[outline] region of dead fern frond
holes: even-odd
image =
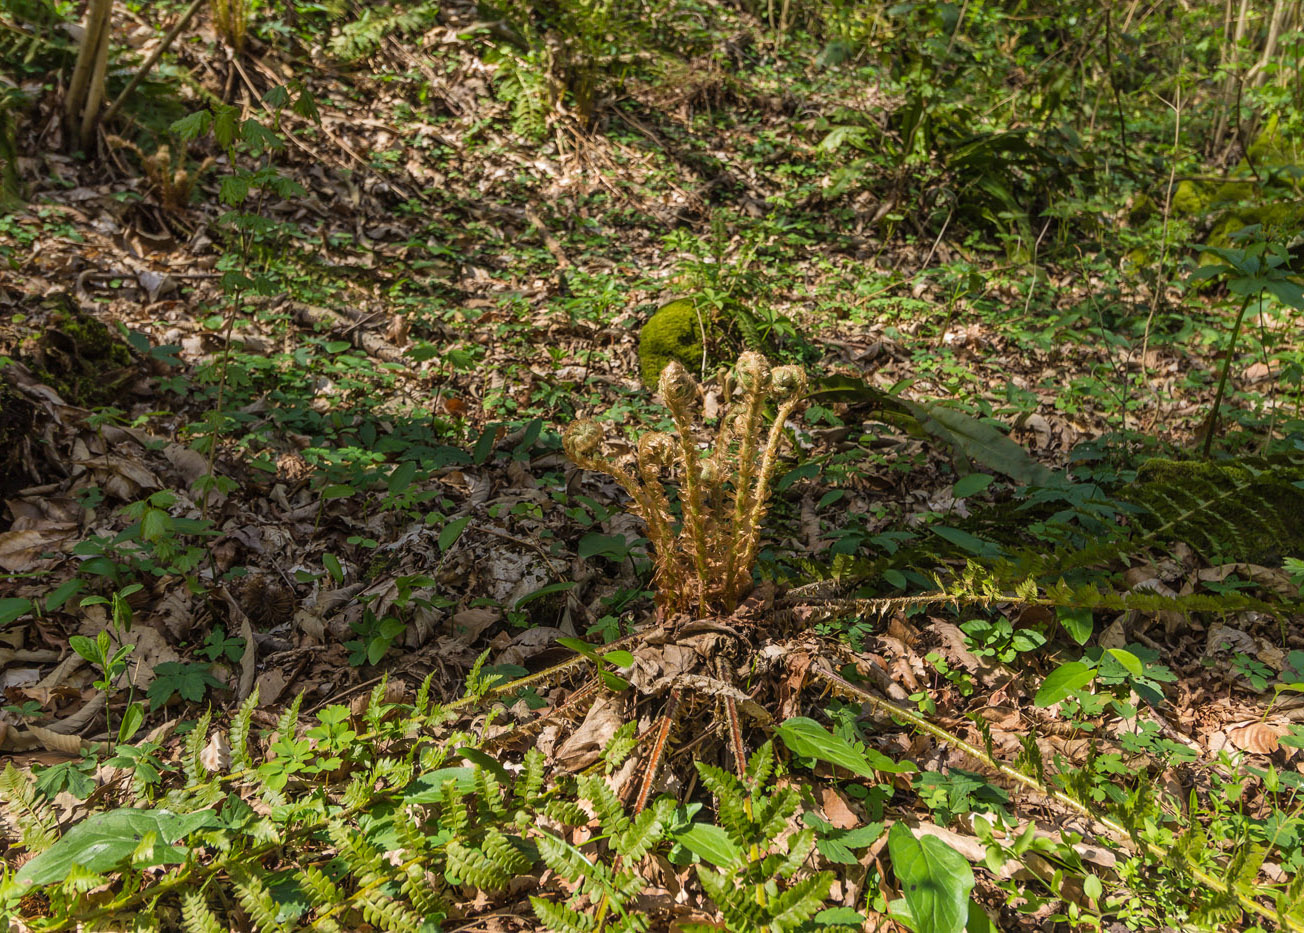
[[[751,576],[786,423],[803,397],[808,377],[797,365],[772,368],[762,355],[748,351],[739,358],[735,373],[738,395],[722,419],[712,450],[704,457],[698,445],[696,405],[699,385],[681,364],[672,360],[661,373],[659,389],[675,424],[675,434],[649,433],[640,438],[632,469],[605,453],[603,427],[587,418],[570,425],[563,438],[567,454],[578,466],[613,476],[633,498],[633,510],[645,520],[656,554],[654,585],[658,606],[666,613],[694,610],[700,615],[730,614],[751,589]],[[678,485],[682,519],[676,524],[666,488]],[[773,402],[776,415],[766,432],[765,412]],[[734,394],[726,381],[726,396]]]

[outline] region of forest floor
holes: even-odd
[[[778,592],[823,577],[853,579],[839,593],[881,598],[916,594],[978,562],[1064,548],[1051,512],[1022,509],[1036,464],[1097,497],[1062,502],[1089,511],[1150,455],[1193,456],[1209,412],[1235,307],[1183,280],[1075,250],[1048,220],[1033,247],[959,225],[939,234],[919,222],[905,185],[866,186],[835,196],[820,142],[848,111],[881,122],[900,104],[853,69],[825,69],[740,32],[742,71],[716,55],[688,62],[679,82],[628,81],[590,123],[557,111],[539,138],[520,133],[475,40],[473,9],[447,4],[419,54],[391,40],[363,66],[301,69],[304,59],[259,41],[228,62],[208,54],[206,25],[178,46],[179,64],[213,93],[249,108],[292,76],[314,97],[321,121],[281,111],[282,149],[230,161],[209,139],[190,144],[194,194],[175,204],[132,144],[103,135],[91,160],[61,155],[53,97],[27,127],[27,206],[0,219],[0,354],[12,360],[0,405],[5,511],[0,521],[0,608],[18,610],[4,634],[0,752],[25,768],[76,764],[46,783],[66,820],[87,812],[82,748],[108,736],[98,674],[68,644],[112,627],[112,593],[127,591],[131,682],[108,700],[112,722],[140,698],[160,761],[176,761],[201,706],[232,710],[257,688],[256,727],[272,730],[297,694],[303,713],[366,700],[382,677],[405,698],[433,671],[432,697],[455,701],[478,659],[508,680],[572,657],[559,636],[601,644],[656,630],[644,531],[613,482],[575,469],[561,452],[559,432],[578,417],[599,417],[626,440],[669,419],[639,377],[639,328],[661,304],[688,295],[717,300],[720,333],[702,382],[708,412],[724,404],[716,371],[746,343],[728,308],[746,307],[777,361],[804,364],[816,387],[779,474],[758,571]],[[840,832],[908,813],[982,866],[974,813],[1094,836],[1088,819],[990,773],[955,746],[833,698],[808,669],[825,658],[857,669],[875,691],[1004,760],[1078,774],[1106,800],[1106,783],[1183,804],[1271,766],[1297,788],[1301,762],[1289,741],[1304,708],[1276,700],[1271,684],[1304,681],[1304,637],[1297,614],[1096,611],[1092,644],[1140,659],[1133,690],[1115,708],[1066,712],[1032,702],[1048,673],[1076,655],[1051,606],[908,604],[822,615],[811,628],[748,635],[749,651],[778,645],[791,656],[754,692],[776,720],[805,715],[920,771],[851,791],[835,769],[794,770],[819,817]],[[1299,583],[1270,552],[1217,561],[1191,542],[1173,541],[1100,572],[1126,592],[1298,594]],[[1106,890],[1136,890],[1114,851],[1078,843],[1078,865],[980,871],[975,895],[1004,929],[1051,929],[1074,898],[1053,872],[1107,877]],[[1300,395],[1280,375],[1304,349],[1297,327],[1256,358],[1238,359],[1217,439],[1219,450],[1256,454],[1299,413]],[[1025,453],[946,443],[889,417],[856,384],[923,404],[939,402],[1007,434]],[[615,716],[539,733],[550,767],[575,767],[631,718],[646,732],[664,711],[665,689],[623,699]],[[712,700],[690,702],[665,779],[678,794],[693,794],[690,757],[728,761]],[[862,872],[829,895],[874,928],[893,893],[882,835],[854,853]],[[223,217],[224,178],[263,168],[303,189],[285,198],[261,188],[239,207],[270,222],[242,238]],[[535,926],[523,890],[467,897],[455,928],[512,929]],[[1304,826],[1248,778],[1243,813],[1287,824],[1264,884],[1293,876]],[[644,905],[658,927],[709,914],[669,864]],[[1147,864],[1153,900],[1120,907],[1077,890],[1078,911],[1145,925],[1181,884]],[[521,693],[506,718],[556,707],[575,684],[542,682]],[[1125,204],[1093,223],[1127,223]],[[747,747],[766,737],[749,719]]]

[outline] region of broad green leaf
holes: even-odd
[[[390,494],[395,495],[407,489],[411,484],[417,471],[417,465],[415,461],[405,461],[395,468],[389,476],[387,486]]]
[[[1033,459],[1028,452],[995,426],[978,420],[955,409],[939,404],[908,403],[914,415],[927,433],[951,445],[965,457],[1027,485],[1050,485],[1054,476],[1053,471]]]
[[[1107,650],[1126,670],[1132,677],[1142,677],[1144,674],[1144,668],[1142,663],[1138,657],[1133,653],[1124,649],[1114,648],[1108,648]]]
[[[993,543],[977,537],[965,531],[947,526],[931,525],[930,530],[947,541],[979,557],[992,558],[999,558],[1002,554],[1001,548]]]
[[[875,772],[901,773],[917,770],[912,762],[897,762],[871,749],[859,750],[846,740],[830,732],[814,720],[804,717],[793,717],[782,723],[775,731],[793,753],[805,757],[815,758],[846,769],[863,777],[873,777]]]
[[[1066,698],[1095,679],[1097,672],[1082,661],[1073,661],[1061,665],[1049,674],[1038,691],[1034,699],[1035,705],[1039,707],[1050,707]]]
[[[344,577],[342,566],[339,560],[332,553],[325,553],[322,558],[323,564],[331,577],[337,584],[341,583]]]
[[[673,836],[673,840],[705,861],[722,868],[729,868],[742,861],[743,852],[723,828],[712,824],[695,822],[690,824],[684,831]]]
[[[617,562],[623,561],[629,553],[629,545],[624,535],[608,535],[597,533],[588,533],[582,537],[577,546],[576,553],[582,559],[587,559],[598,556]]]
[[[926,835],[918,839],[904,823],[896,822],[889,832],[888,845],[892,866],[910,912],[917,933],[962,933],[969,915],[969,896],[974,884],[973,872],[966,859],[940,839]]]
[[[404,790],[402,798],[403,802],[409,804],[423,804],[436,803],[441,800],[440,788],[451,779],[462,792],[472,792],[475,787],[475,767],[448,767],[417,776]]]
[[[1084,645],[1090,638],[1094,630],[1093,611],[1089,608],[1066,608],[1062,607],[1057,610],[1058,620],[1070,637],[1079,645]]]
[[[553,593],[567,591],[575,587],[575,581],[561,581],[546,585],[537,590],[522,596],[513,605],[512,609],[518,609],[531,602]]]
[[[970,473],[959,480],[953,485],[952,496],[957,499],[962,499],[974,495],[983,491],[994,482],[994,478],[991,474],[979,473]]]
[[[441,553],[446,553],[458,540],[471,519],[469,515],[451,520],[442,528],[438,537],[438,543]]]
[[[602,654],[602,659],[606,662],[616,667],[621,668],[632,666],[635,657],[629,651],[621,650],[616,650]]]
[[[0,599],[0,626],[6,625],[30,611],[34,605],[29,599],[11,597]]]
[[[146,810],[123,808],[93,815],[69,829],[54,845],[25,864],[15,877],[18,882],[41,886],[64,881],[75,864],[96,873],[108,872],[129,861],[148,833],[154,833],[163,844],[156,847],[150,864],[176,864],[185,861],[187,849],[172,844],[197,830],[221,825],[216,815],[211,809],[181,815],[165,809]]]

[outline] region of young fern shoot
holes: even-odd
[[[603,426],[587,418],[573,423],[564,434],[565,453],[580,467],[607,474],[617,480],[633,499],[632,509],[645,521],[657,555],[654,582],[657,604],[664,614],[694,611],[701,616],[729,615],[749,591],[763,522],[787,422],[804,396],[808,380],[801,366],[772,367],[761,354],[746,351],[736,364],[737,396],[721,420],[713,446],[704,457],[699,447],[696,428],[699,386],[682,364],[672,360],[661,373],[659,389],[675,423],[675,434],[652,432],[640,437],[632,467],[616,461],[604,449]],[[680,488],[681,520],[677,527],[666,488],[673,483]],[[765,412],[773,402],[776,414],[767,431]],[[734,394],[727,379],[726,396]]]

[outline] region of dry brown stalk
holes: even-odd
[[[652,432],[639,439],[633,470],[605,454],[602,425],[589,419],[577,421],[564,433],[565,452],[579,466],[613,476],[633,498],[633,510],[645,520],[656,554],[654,585],[658,607],[665,613],[695,611],[699,616],[729,615],[749,591],[763,522],[787,422],[802,399],[808,380],[800,366],[771,367],[762,355],[748,351],[739,358],[735,372],[739,394],[723,417],[710,453],[704,457],[698,444],[696,404],[700,393],[696,381],[680,363],[673,361],[663,370],[658,388],[677,428],[674,434]],[[677,531],[666,488],[673,483],[681,489],[682,520]],[[764,413],[771,402],[776,406],[775,417],[766,434]]]

